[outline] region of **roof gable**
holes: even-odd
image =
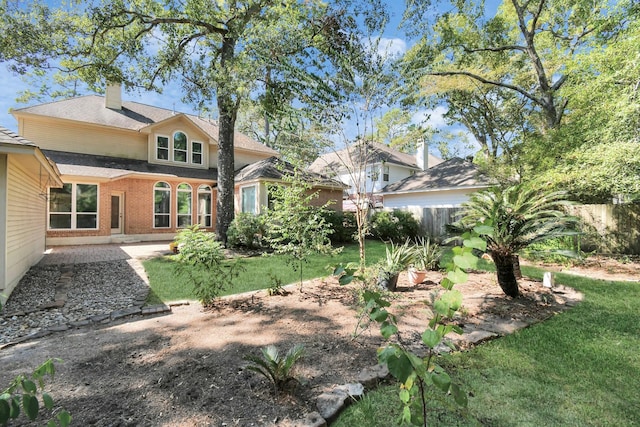
[[[248,182],[258,180],[282,180],[287,176],[292,176],[295,171],[295,167],[290,163],[275,157],[271,157],[248,165],[240,169],[236,172],[235,179],[236,183]],[[326,186],[340,188],[346,188],[347,186],[340,182],[329,178],[323,175],[314,172],[304,171],[301,176],[307,181],[318,186]]]
[[[406,167],[412,169],[420,169],[416,161],[415,156],[396,150],[384,144],[373,142],[368,142],[364,144],[357,144],[338,151],[327,153],[321,156],[312,163],[309,169],[316,172],[337,171],[347,169],[357,169],[363,161],[369,164],[381,163],[383,162]],[[429,154],[429,165],[435,165],[440,163],[444,160]]]
[[[400,181],[390,184],[383,188],[382,192],[387,193],[410,192],[415,191],[444,189],[474,187],[486,187],[492,184],[489,178],[479,172],[477,166],[470,162],[457,157],[443,162],[428,169],[417,173]]]

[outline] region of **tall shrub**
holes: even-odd
[[[372,215],[370,229],[372,237],[386,241],[403,242],[409,239],[413,240],[419,236],[420,232],[420,226],[418,222],[411,213],[399,210],[392,211],[379,211]]]

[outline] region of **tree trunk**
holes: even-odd
[[[217,239],[226,245],[227,239],[227,232],[230,225],[234,218],[234,146],[233,142],[234,136],[234,127],[235,121],[233,116],[231,116],[220,107],[218,151],[218,173],[216,227],[216,231]]]
[[[519,257],[518,255],[513,255],[513,265],[514,275],[517,280],[521,279],[523,278],[520,266]]]
[[[514,298],[519,296],[519,287],[514,272],[514,255],[506,255],[491,253],[491,256],[495,264],[496,268],[498,283],[501,288],[506,295]]]
[[[238,108],[238,104],[228,88],[219,87],[217,93],[217,100],[219,115],[218,124],[219,128],[218,141],[218,172],[216,226],[216,238],[226,246],[228,229],[234,218],[234,131]],[[235,41],[226,37],[223,41],[221,67],[225,70],[227,62],[233,58]]]

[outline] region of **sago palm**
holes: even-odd
[[[291,375],[291,371],[294,365],[304,354],[304,346],[301,344],[296,344],[288,351],[284,357],[281,356],[277,348],[273,345],[262,348],[262,357],[251,355],[244,356],[244,359],[252,363],[245,368],[265,376],[272,384],[276,394],[284,388],[288,382],[294,379]]]
[[[549,192],[522,185],[515,185],[504,188],[495,187],[475,193],[470,198],[463,206],[461,222],[465,228],[483,224],[481,235],[487,242],[487,250],[496,266],[498,283],[506,295],[516,298],[519,294],[519,289],[514,270],[514,266],[518,252],[537,242],[552,238],[575,233],[577,219],[567,214],[562,207],[571,203],[565,199],[565,192]]]

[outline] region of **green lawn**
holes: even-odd
[[[556,426],[636,426],[640,417],[640,283],[600,281],[558,274],[555,281],[575,288],[585,293],[585,300],[576,307],[539,324],[482,345],[470,351],[442,357],[442,363],[451,374],[471,394],[469,408],[470,418],[465,419],[460,414],[435,407],[430,414],[429,425]],[[369,394],[364,401],[347,409],[332,427],[360,425],[387,427],[397,425],[400,406],[395,386],[387,386]],[[523,268],[525,275],[541,278],[542,270]]]
[[[300,278],[300,272],[293,269],[286,261],[286,257],[281,255],[268,255],[243,259],[243,264],[245,269],[235,281],[232,287],[226,290],[222,295],[228,295],[268,288],[273,284],[275,279],[285,285],[298,282]],[[147,303],[154,304],[163,302],[187,299],[195,299],[191,284],[175,276],[173,267],[174,263],[173,256],[145,260],[143,264],[149,278],[151,290]],[[334,256],[322,255],[309,256],[303,266],[302,273],[303,280],[327,276],[331,272],[325,267],[339,263],[358,262],[359,256],[358,245],[347,245],[340,254]],[[374,263],[385,255],[385,247],[383,243],[376,241],[367,241],[366,248],[367,264]]]

